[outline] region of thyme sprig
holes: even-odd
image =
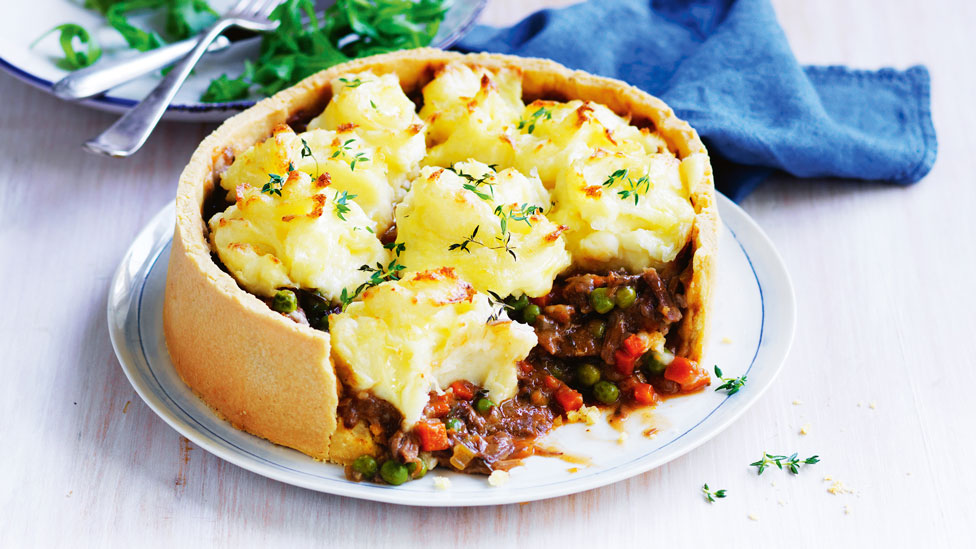
[[[745,384],[747,380],[747,376],[745,375],[734,378],[729,378],[723,377],[723,372],[716,364],[714,367],[714,371],[716,375],[723,383],[716,388],[715,391],[726,390],[728,395],[732,395],[738,392]]]
[[[489,166],[492,172],[486,172],[479,179],[470,174],[466,173],[460,168],[455,168],[456,164],[452,164],[448,169],[457,175],[467,180],[469,182],[462,185],[463,188],[473,193],[483,200],[494,200],[494,184],[490,181],[494,176],[496,165]],[[487,193],[479,190],[482,185],[486,186],[489,192]]]
[[[281,189],[284,183],[284,177],[278,174],[268,173],[269,181],[262,186],[261,192],[270,195],[274,195],[281,196]]]
[[[633,196],[635,206],[639,203],[640,196],[646,195],[650,188],[650,182],[648,176],[645,175],[636,180],[628,178],[625,183],[628,188],[618,191],[618,194],[624,201]]]
[[[519,221],[524,222],[531,228],[531,216],[542,212],[542,208],[538,206],[530,205],[526,203],[521,203],[523,204],[511,208],[507,215],[513,221]]]
[[[378,261],[375,266],[365,265],[360,266],[358,270],[371,273],[370,278],[361,284],[351,294],[345,287],[342,291],[339,298],[343,310],[366,290],[387,281],[401,279],[402,271],[407,268],[399,262],[400,257],[405,248],[405,243],[398,243],[392,242],[384,245],[384,248],[394,251],[395,257],[386,265]]]
[[[800,460],[795,452],[789,456],[781,455],[774,455],[764,452],[762,459],[752,463],[750,465],[758,468],[757,474],[761,475],[767,467],[774,465],[782,471],[784,468],[794,475],[798,474],[801,465],[810,465],[818,463],[820,460],[818,455],[814,455],[805,459]]]
[[[371,82],[369,80],[365,80],[365,81],[358,77],[350,79],[344,77],[340,77],[338,80],[343,83],[344,87],[352,88],[356,88],[365,83]]]
[[[511,233],[505,232],[501,235],[494,238],[500,244],[496,245],[490,245],[476,238],[480,229],[480,225],[476,225],[471,234],[459,243],[449,244],[448,251],[461,250],[471,254],[470,244],[478,245],[488,249],[496,250],[503,249],[513,257],[517,261],[517,256],[511,243]]]
[[[650,181],[648,176],[644,175],[636,179],[628,177],[628,169],[618,169],[609,175],[606,180],[601,185],[609,189],[619,181],[626,187],[616,192],[622,200],[626,200],[632,197],[635,205],[639,204],[640,197],[646,195],[650,188]]]
[[[350,144],[357,140],[354,138],[350,138],[341,144],[339,148],[336,149],[330,157],[331,159],[344,158],[350,160],[350,170],[355,171],[356,164],[360,162],[367,162],[371,160],[361,151],[350,156],[352,150]]]
[[[529,134],[533,133],[537,123],[544,119],[547,120],[551,120],[552,116],[551,110],[545,107],[541,107],[531,114],[528,119],[520,119],[517,128],[519,130],[526,129]]]
[[[708,502],[713,503],[716,501],[716,498],[720,499],[726,497],[727,493],[725,489],[720,489],[715,491],[711,491],[707,483],[702,486],[702,492],[705,498]]]
[[[490,290],[487,291],[489,303],[492,309],[492,312],[489,316],[486,322],[487,323],[498,321],[502,312],[507,310],[510,311],[514,311],[515,307],[508,303],[506,303],[504,299],[496,293]]]
[[[350,207],[348,205],[348,201],[357,197],[357,195],[349,195],[347,190],[336,194],[334,210],[337,217],[342,221],[346,221],[344,215],[350,211]]]
[[[299,138],[302,145],[301,152],[301,157],[304,158],[311,157],[315,163],[316,169],[316,174],[321,173],[317,159],[313,153],[308,143],[304,138]]]

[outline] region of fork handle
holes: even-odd
[[[191,51],[198,39],[194,37],[163,46],[153,50],[120,59],[104,61],[93,66],[75,71],[52,85],[52,91],[57,97],[67,100],[81,100],[100,94],[114,87],[175,63]],[[206,50],[209,54],[228,48],[231,42],[224,37],[220,37]]]
[[[84,147],[92,152],[113,157],[127,157],[138,151],[148,138],[193,68],[207,50],[210,45],[231,23],[222,19],[216,22],[199,40],[192,50],[185,56],[141,102],[127,112],[115,123],[99,135],[85,143]]]

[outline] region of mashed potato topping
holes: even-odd
[[[699,153],[680,161],[654,128],[639,128],[604,106],[587,100],[522,102],[521,74],[515,69],[489,70],[460,63],[445,66],[422,90],[423,105],[419,112],[393,74],[347,73],[332,82],[333,96],[324,111],[300,134],[283,124],[265,141],[241,153],[222,176],[221,185],[236,203],[210,221],[212,248],[241,285],[256,295],[271,296],[281,287],[317,290],[344,311],[329,318],[333,354],[347,387],[370,392],[399,408],[408,427],[421,416],[429,393],[462,378],[485,388],[496,403],[514,396],[517,384],[515,366],[537,343],[533,328],[507,320],[486,295],[543,297],[551,291],[555,277],[568,272],[604,273],[620,269],[635,273],[672,262],[690,241],[695,221],[689,182],[701,180],[708,161]]]
[[[571,264],[561,233],[566,229],[552,222],[542,213],[549,202],[549,195],[537,178],[524,176],[512,168],[498,172],[480,161],[457,162],[451,169],[425,167],[396,212],[398,240],[406,246],[400,260],[408,271],[435,269],[442,266],[452,266],[461,277],[482,292],[491,291],[502,297],[519,294],[537,297],[548,293],[556,276]]]
[[[428,156],[424,164],[434,166],[445,166],[474,157],[483,162],[508,167],[514,166],[518,118],[524,108],[521,98],[521,74],[507,68],[493,74],[485,69],[473,69],[463,64],[452,64],[444,68],[438,76],[423,89],[424,105],[419,115],[427,124]]]
[[[314,181],[308,174],[297,170],[288,173],[280,184],[270,183],[277,191],[263,192],[260,187],[239,186],[235,204],[209,221],[212,245],[223,263],[245,289],[257,295],[272,296],[277,289],[285,287],[317,289],[327,298],[338,299],[343,289],[361,284],[370,275],[357,269],[362,265],[385,262],[390,254],[375,236],[376,225],[347,194],[330,187],[325,175]]]
[[[399,189],[409,177],[414,175],[426,153],[423,122],[417,114],[415,106],[403,92],[395,75],[389,74],[378,76],[368,71],[363,73],[342,75],[332,82],[332,89],[337,91],[323,113],[309,123],[308,128],[334,130],[351,129],[367,144],[376,149],[377,161],[386,165],[389,177]]]
[[[412,274],[399,281],[387,282],[367,290],[362,301],[350,304],[345,312],[330,317],[331,342],[337,366],[345,384],[354,390],[369,391],[397,407],[404,414],[404,427],[409,428],[420,418],[431,390],[443,390],[454,381],[463,379],[484,387],[494,402],[501,402],[515,395],[517,388],[516,363],[525,357],[537,343],[532,327],[511,321],[492,305],[486,295],[477,292],[449,267]]]

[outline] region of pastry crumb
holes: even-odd
[[[869,408],[873,410],[876,409],[877,406],[875,401],[871,401],[868,406],[869,406]]]
[[[127,413],[128,408],[131,403],[131,401],[126,401],[126,402],[123,408],[122,413],[125,414]]]
[[[757,514],[753,513],[749,513],[746,517],[753,521],[759,521],[759,517]]]
[[[793,405],[802,405],[803,403],[802,401],[798,399],[794,399],[792,402]]]
[[[448,490],[451,485],[451,481],[448,477],[440,476],[434,476],[434,487],[438,490]]]
[[[725,344],[729,344],[733,343],[733,342],[732,338],[726,336],[721,339],[721,343]]]
[[[775,487],[776,486],[776,482],[775,481],[771,481],[770,484],[771,487]]]
[[[842,481],[838,480],[832,483],[831,486],[827,488],[828,492],[834,495],[839,495],[847,493],[852,493],[852,490],[846,487]]]
[[[629,437],[629,434],[626,432],[621,432],[617,440],[617,444],[620,445],[624,445]]]
[[[579,470],[580,469],[576,467],[572,467],[568,469],[567,468],[567,472],[572,473],[577,473]]]
[[[857,407],[863,407],[863,402],[859,401],[858,403],[857,401]]]
[[[599,409],[595,406],[582,406],[579,410],[567,412],[567,420],[571,423],[581,422],[587,425],[594,425],[601,415]]]
[[[783,500],[781,499],[776,502],[781,506],[785,506],[786,504],[787,503]]]
[[[828,482],[833,480],[833,477],[829,475],[825,476],[824,475],[823,480],[824,482]]]
[[[494,470],[488,478],[488,484],[494,487],[499,487],[505,484],[509,481],[510,477],[509,473],[505,471],[499,470]]]
[[[844,514],[847,515],[851,514],[851,509],[849,505],[845,504],[843,507]]]
[[[799,431],[800,436],[801,435],[808,435],[812,427],[810,423],[807,423],[802,426]]]

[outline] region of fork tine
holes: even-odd
[[[263,5],[257,8],[256,12],[256,16],[264,18],[267,18],[271,13],[281,2],[281,0],[264,0]]]
[[[239,0],[225,15],[225,17],[245,17],[250,16],[256,4],[263,0]]]

